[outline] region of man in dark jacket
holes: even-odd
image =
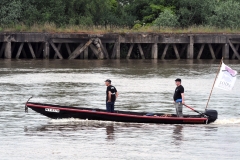
[[[106,96],[106,110],[109,112],[114,112],[114,106],[117,96],[118,98],[118,93],[116,88],[115,87],[111,85],[111,80],[109,79],[108,78],[105,82],[106,87],[107,85]]]
[[[176,109],[176,113],[178,117],[183,117],[183,113],[182,112],[183,106],[182,106],[184,103],[184,88],[181,84],[181,79],[177,78],[175,81],[177,87],[176,87],[173,98],[174,100],[174,104]]]

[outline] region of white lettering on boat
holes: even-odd
[[[45,107],[45,111],[49,112],[53,112],[58,113],[61,111],[58,109],[46,108]]]

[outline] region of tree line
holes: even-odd
[[[63,27],[69,25],[92,26],[101,26],[124,27],[136,29],[149,26],[179,28],[185,28],[193,26],[211,26],[219,28],[225,28],[236,29],[240,28],[240,0],[46,0],[0,0],[0,27],[5,27],[18,24],[23,24],[29,26],[36,24],[53,23],[57,25],[57,27]]]

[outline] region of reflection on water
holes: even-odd
[[[182,125],[176,125],[174,126],[173,135],[173,143],[176,145],[180,145],[183,139],[182,131],[183,127]]]
[[[114,126],[112,125],[108,125],[107,127],[106,125],[106,129],[107,139],[110,140],[114,140]]]
[[[174,159],[239,159],[240,141],[239,137],[240,127],[239,117],[240,113],[239,101],[240,93],[240,84],[238,80],[233,91],[227,92],[218,89],[214,89],[208,109],[217,109],[220,117],[214,124],[206,125],[175,125],[123,123],[92,121],[74,119],[56,120],[51,120],[29,109],[29,113],[24,113],[24,104],[30,96],[35,96],[31,101],[37,102],[105,109],[105,92],[106,88],[103,81],[109,77],[120,93],[116,106],[116,110],[126,110],[146,112],[164,112],[170,114],[176,113],[172,103],[172,95],[175,88],[174,80],[181,77],[185,92],[186,103],[199,111],[203,111],[219,64],[219,60],[168,60],[164,61],[156,60],[109,60],[104,61],[86,60],[61,61],[21,60],[17,61],[11,60],[2,60],[0,64],[0,95],[1,99],[0,108],[0,135],[1,139],[0,148],[1,159],[7,160],[43,159],[53,160],[58,159],[88,159],[92,160],[105,159]],[[239,61],[226,61],[225,63],[240,73]],[[184,114],[195,114],[191,110],[184,108]]]

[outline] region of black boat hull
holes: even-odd
[[[214,122],[216,118],[198,116],[196,115],[189,115],[182,117],[184,118],[176,117],[176,115],[167,115],[159,113],[153,113],[153,116],[146,116],[147,113],[141,112],[134,112],[116,111],[113,113],[106,112],[105,110],[97,109],[83,108],[64,106],[55,105],[47,104],[36,103],[26,102],[26,107],[31,109],[43,115],[53,119],[72,118],[84,119],[93,120],[112,121],[119,122],[145,123],[154,123],[175,124],[206,124]]]

